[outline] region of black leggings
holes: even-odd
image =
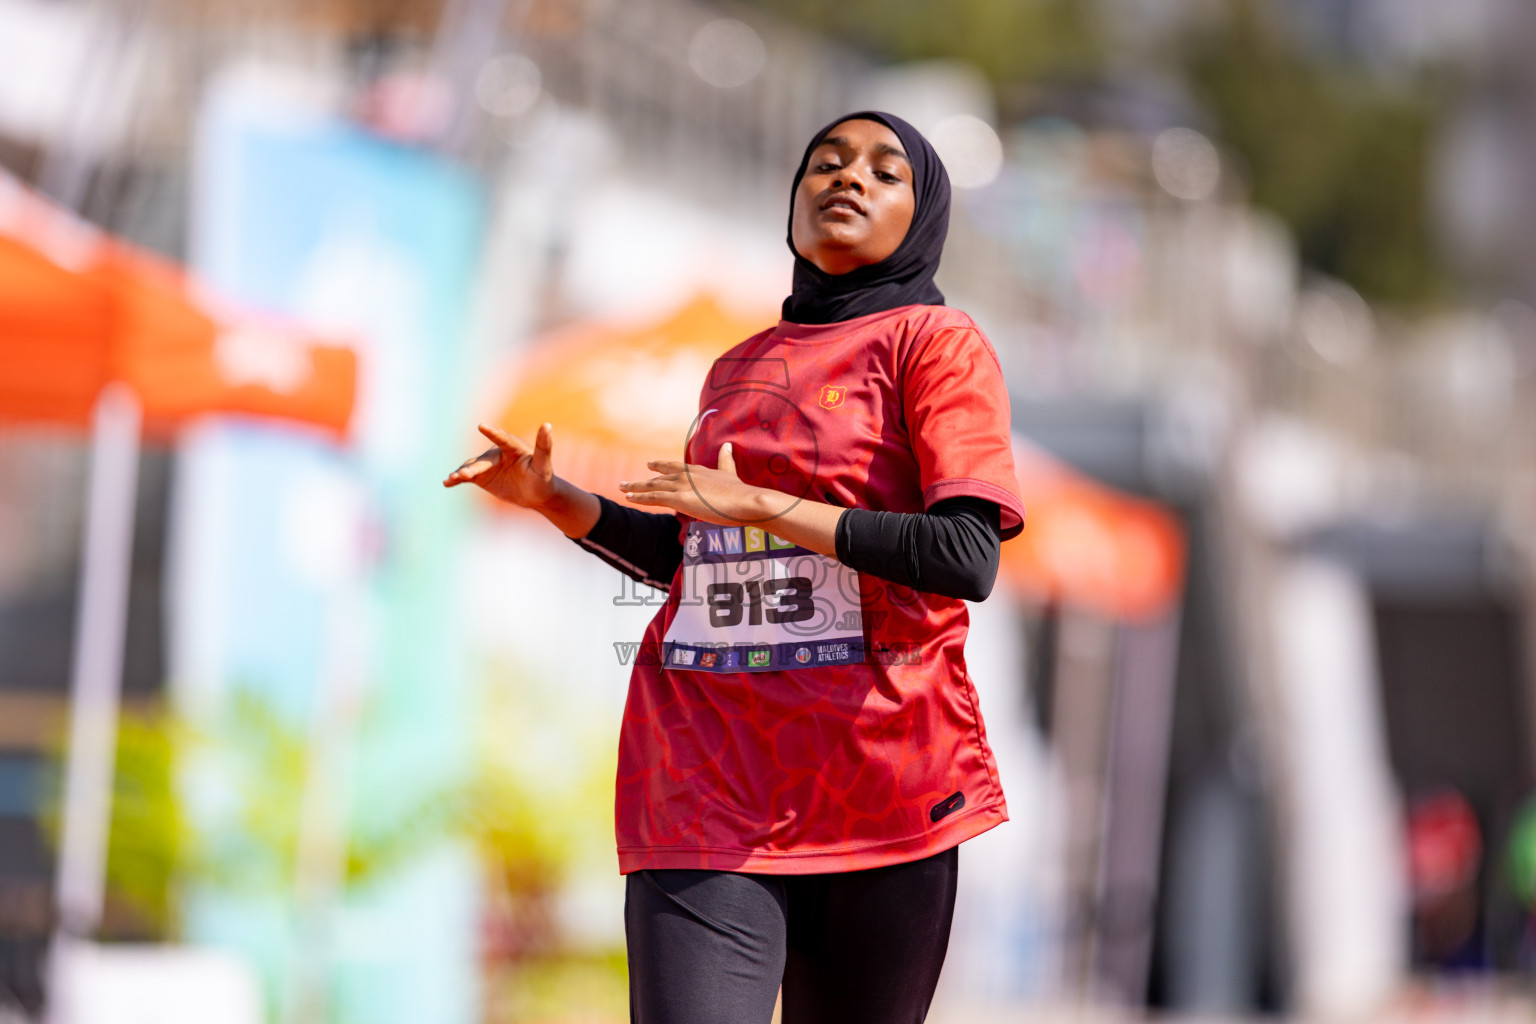
[[[791,876],[674,869],[639,871],[628,874],[625,912],[632,1024],[768,1024],[782,982],[784,1024],[921,1024],[926,1015],[946,952],[956,891],[958,847],[919,861],[854,872]]]

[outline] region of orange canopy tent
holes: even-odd
[[[699,296],[667,318],[648,324],[584,323],[548,335],[512,369],[513,389],[493,413],[493,422],[529,438],[542,421],[554,424],[556,471],[578,486],[614,497],[618,481],[643,476],[647,459],[679,456],[697,409],[697,395],[714,359],[733,344],[765,328],[778,319],[771,311],[756,317],[730,313],[708,296]],[[1003,545],[1002,578],[1027,598],[1081,605],[1115,619],[1141,619],[1155,616],[1177,604],[1183,583],[1184,537],[1176,518],[1158,504],[1118,492],[1069,469],[1016,437],[1014,449],[1019,488],[1027,512],[1024,533]]]
[[[1034,598],[1081,606],[1121,620],[1142,620],[1158,616],[1176,605],[1183,591],[1185,537],[1178,519],[1158,503],[1121,493],[1072,470],[1017,436],[1013,445],[1015,466],[1026,513],[1026,528],[1017,538],[1002,545],[1002,573],[1018,590]]]
[[[294,325],[230,306],[204,291],[170,262],[105,235],[0,172],[0,419],[88,426],[98,396],[109,381],[125,382],[138,399],[147,431],[164,437],[191,416],[211,412],[249,413],[312,424],[340,437],[345,431],[354,400],[356,359],[350,347],[312,337]]]
[[[57,894],[62,934],[88,935],[100,920],[127,602],[140,433],[168,436],[190,417],[209,412],[245,413],[309,424],[338,437],[344,436],[354,401],[357,362],[350,348],[311,337],[295,326],[223,304],[167,261],[105,235],[0,172],[0,421],[55,423],[91,429],[92,455],[71,683],[70,736],[65,771]]]
[[[512,393],[500,392],[492,421],[530,440],[540,423],[550,421],[555,429],[555,457],[560,475],[586,489],[615,498],[620,480],[644,478],[647,460],[682,457],[686,436],[696,414],[699,393],[714,360],[732,345],[778,322],[775,314],[745,315],[727,310],[709,296],[700,296],[659,322],[635,325],[584,321],[542,337],[503,377],[513,380]]]

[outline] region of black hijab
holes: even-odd
[[[789,246],[795,257],[791,294],[782,305],[782,318],[794,323],[819,324],[842,321],[911,304],[944,305],[944,297],[933,282],[947,233],[950,205],[950,182],[939,156],[919,131],[902,119],[883,112],[863,111],[840,117],[817,132],[806,149],[791,185]],[[793,242],[794,197],[812,153],[837,124],[856,119],[869,120],[885,125],[897,135],[910,161],[914,178],[914,214],[909,230],[897,249],[886,259],[840,275],[828,275],[796,251]]]

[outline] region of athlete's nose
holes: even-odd
[[[852,168],[844,168],[842,173],[835,178],[832,183],[832,189],[846,186],[855,189],[861,193],[866,190],[862,180]]]

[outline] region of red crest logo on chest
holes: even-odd
[[[819,396],[819,404],[823,407],[829,409],[835,409],[843,403],[848,386],[824,385]]]

